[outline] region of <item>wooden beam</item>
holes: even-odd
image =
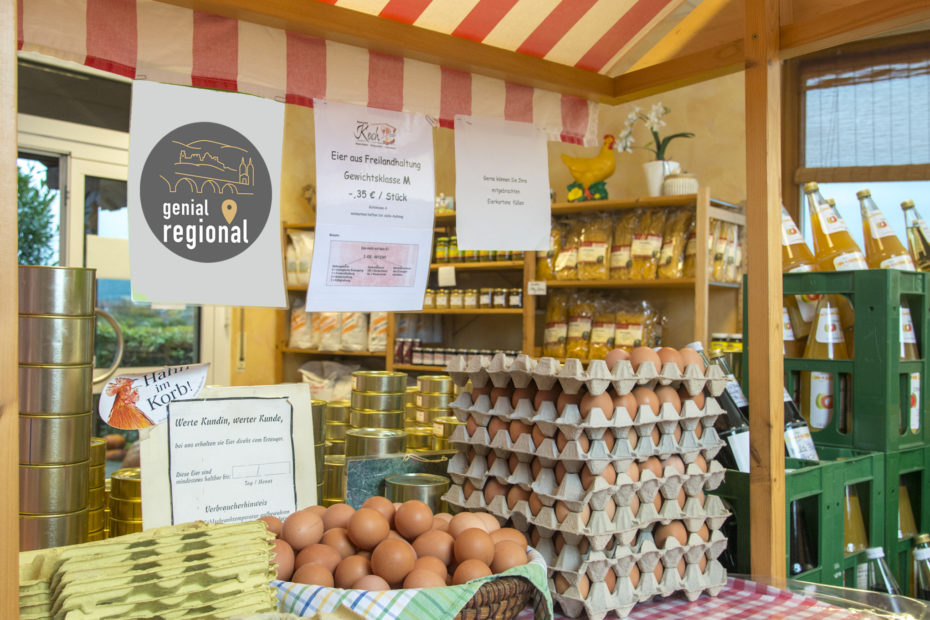
[[[801,206],[800,195],[796,182],[795,173],[800,168],[804,141],[804,116],[802,108],[798,72],[798,59],[783,62],[781,95],[782,107],[782,152],[782,182],[781,191],[782,203],[796,222],[800,222],[800,210]]]
[[[786,573],[786,524],[783,418],[783,377],[781,331],[782,294],[780,232],[780,167],[781,163],[780,108],[779,0],[745,0],[746,80],[747,243],[748,251],[748,342],[751,467],[750,471],[751,571],[754,576],[784,577]]]
[[[792,176],[795,184],[800,185],[812,181],[823,183],[830,182],[883,182],[906,181],[923,181],[930,178],[930,164],[914,164],[908,165],[853,166],[847,167],[823,168],[798,168]]]
[[[4,293],[0,299],[0,341],[3,345],[0,355],[0,487],[3,497],[0,505],[0,618],[18,618],[19,489],[18,398],[18,266],[17,199],[17,65],[16,52],[17,30],[17,2],[1,2],[0,7],[0,39],[3,43],[0,49],[0,234],[5,241],[0,242],[0,288]]]
[[[317,1],[299,0],[158,0],[165,3],[281,29],[469,72],[505,80],[510,82],[596,100],[607,100],[613,95],[612,78],[597,73],[490,46],[480,43]]]

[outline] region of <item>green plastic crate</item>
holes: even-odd
[[[898,451],[930,445],[930,413],[927,406],[930,395],[930,368],[924,335],[930,335],[930,273],[903,272],[896,270],[864,270],[860,271],[785,274],[783,278],[784,294],[842,294],[850,299],[855,310],[854,360],[820,360],[785,358],[785,385],[793,395],[799,371],[824,371],[834,375],[834,418],[826,428],[813,433],[815,444],[885,452]],[[902,297],[911,309],[921,360],[899,361],[899,310]],[[898,432],[902,416],[906,426],[910,411],[910,373],[920,373],[920,424],[918,433]],[[851,402],[851,427],[843,430],[839,424],[846,399]],[[743,355],[743,377],[749,377],[748,356]],[[748,325],[748,308],[744,303],[744,325]],[[840,379],[845,375],[845,387]]]
[[[919,534],[930,532],[930,447],[885,453],[885,530],[884,545],[889,565],[905,594],[913,595],[911,588],[912,571],[911,554],[913,547],[913,538],[899,539],[898,532],[899,483],[903,482],[907,489]]]
[[[844,488],[848,485],[856,485],[870,541],[882,540],[885,515],[884,456],[878,453],[830,447],[820,449],[821,462],[786,459],[786,540],[790,540],[788,515],[791,501],[800,501],[805,513],[808,538],[816,555],[816,568],[793,577],[800,580],[831,585],[843,585],[846,578],[854,582],[856,566],[864,560],[862,552],[847,556],[843,553],[844,514]],[[736,566],[738,573],[751,574],[749,496],[750,492],[749,475],[735,470],[727,470],[723,484],[711,493],[718,495],[729,504],[736,524]],[[786,548],[786,565],[790,562],[789,549]]]

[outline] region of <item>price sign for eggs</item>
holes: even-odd
[[[429,267],[433,228],[434,180],[432,129],[425,116],[316,100],[314,104],[317,178],[327,181],[318,185],[316,233],[307,302],[307,311],[397,311],[421,309]]]

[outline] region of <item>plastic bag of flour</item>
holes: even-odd
[[[368,317],[367,313],[357,312],[343,312],[341,315],[341,350],[348,351],[363,351],[367,350],[368,338]]]
[[[368,351],[375,352],[384,352],[386,349],[386,344],[388,327],[387,323],[388,319],[388,312],[371,312],[369,317],[368,340]]]
[[[294,282],[288,281],[289,284],[300,285],[307,285],[309,282],[310,268],[311,268],[315,235],[314,231],[289,231],[288,235],[294,247],[295,253],[295,259]]]
[[[317,319],[317,324],[320,340],[318,349],[321,351],[337,351],[341,349],[341,320],[340,313],[336,312],[322,312],[316,313]]]
[[[291,309],[290,326],[290,333],[288,346],[294,348],[303,348],[308,349],[312,347],[312,330],[310,313],[306,312],[304,299],[295,299]]]

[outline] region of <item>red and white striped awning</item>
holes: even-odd
[[[243,92],[309,107],[316,98],[425,114],[450,128],[456,114],[493,117],[532,123],[546,131],[553,140],[590,145],[598,144],[597,102],[353,46],[149,0],[19,0],[19,47],[133,78]],[[580,67],[603,71],[631,40],[629,33],[658,18],[674,0],[335,0],[340,5],[427,27]]]

